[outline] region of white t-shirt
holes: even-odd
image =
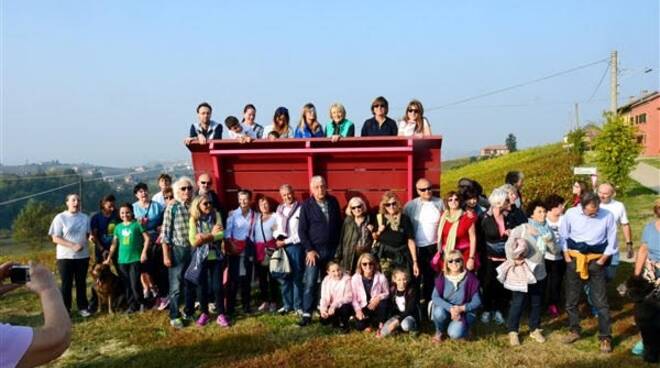
[[[419,217],[419,222],[415,236],[416,245],[419,247],[424,247],[432,244],[436,244],[438,240],[437,236],[438,234],[438,228],[441,214],[436,206],[430,201],[422,201]]]
[[[556,222],[551,221],[550,218],[546,218],[546,223],[547,221],[548,227],[552,230],[555,240],[555,242],[559,243],[559,229],[560,225],[565,216],[561,215]],[[563,259],[563,254],[561,253],[555,255],[551,253],[546,251],[545,255],[545,259],[555,261]]]
[[[613,214],[616,223],[620,225],[624,225],[629,223],[624,205],[620,202],[613,199],[611,199],[609,203],[601,203],[599,207],[605,209]]]
[[[415,131],[416,125],[414,122],[410,122],[404,121],[403,120],[398,123],[398,135],[401,136],[405,136],[409,137],[415,135]],[[429,130],[430,132],[430,128],[429,123],[424,117],[423,122],[423,127]]]
[[[56,259],[80,259],[89,258],[88,241],[88,236],[90,232],[90,224],[89,217],[85,214],[80,212],[72,213],[68,211],[64,211],[55,216],[51,224],[48,234],[50,236],[57,236],[69,241],[82,245],[82,249],[76,252],[69,248],[59,244],[56,247]]]
[[[399,312],[404,312],[406,309],[406,300],[404,295],[400,296],[396,295],[395,298],[395,300],[396,306]]]
[[[161,191],[153,195],[152,200],[153,201],[159,203],[163,206],[163,208],[167,207],[167,206],[164,199],[163,192]]]
[[[32,343],[33,335],[33,329],[29,327],[18,326],[14,326],[7,324],[0,324],[0,368],[15,367],[20,361]]]

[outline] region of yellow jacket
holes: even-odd
[[[593,261],[599,259],[602,255],[602,253],[593,253],[583,254],[576,250],[568,250],[568,253],[571,258],[573,258],[576,263],[576,271],[580,276],[581,279],[586,280],[589,278],[588,264]]]

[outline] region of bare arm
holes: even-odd
[[[626,243],[628,243],[632,241],[632,232],[630,224],[623,224],[622,226],[624,238]]]
[[[61,294],[58,289],[51,272],[43,266],[37,265],[31,265],[30,273],[32,281],[26,286],[39,295],[41,302],[44,315],[44,326],[34,329],[32,343],[16,367],[32,367],[46,363],[60,356],[68,347],[70,343],[72,328],[70,318],[63,302]]]
[[[117,246],[117,237],[113,237],[113,238],[109,252],[107,258],[104,263],[108,264],[112,261],[114,253],[116,252]]]
[[[642,273],[643,268],[648,256],[648,249],[647,245],[644,243],[641,245],[636,258],[634,269],[634,275],[639,277]]]

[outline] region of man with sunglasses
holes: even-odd
[[[373,136],[398,136],[398,127],[395,121],[387,116],[388,110],[388,101],[383,97],[379,95],[372,103],[371,109],[373,117],[365,121],[362,128],[361,135],[362,137]]]
[[[217,193],[213,189],[213,183],[211,178],[208,173],[203,173],[198,176],[197,183],[197,190],[194,196],[202,195],[206,195],[216,211],[220,212],[222,218],[225,219],[227,218],[227,214],[223,209],[220,203]]]
[[[430,300],[434,285],[435,271],[430,267],[430,262],[437,250],[438,236],[438,227],[441,215],[444,209],[443,201],[439,198],[433,195],[432,186],[429,180],[421,177],[416,183],[416,190],[418,197],[408,202],[404,207],[404,212],[407,217],[411,219],[415,236],[415,242],[417,246],[417,258],[421,277],[414,280],[414,284],[417,289],[422,307]]]
[[[183,291],[185,303],[183,319],[190,319],[194,312],[194,305],[196,286],[183,278],[191,260],[191,246],[189,238],[189,222],[190,216],[189,207],[193,197],[193,183],[191,179],[185,176],[178,179],[173,186],[175,201],[165,209],[161,233],[163,256],[163,263],[168,268],[169,288],[169,311],[170,325],[176,329],[185,327],[179,311],[179,296]]]
[[[325,270],[327,264],[333,257],[339,242],[339,237],[341,226],[340,208],[337,199],[327,193],[327,185],[324,178],[320,176],[313,176],[310,182],[310,189],[312,196],[303,202],[300,209],[298,229],[299,238],[306,254],[303,281],[304,286],[303,297],[303,314],[299,324],[302,328],[311,322],[312,312],[318,304],[317,296],[319,271]]]

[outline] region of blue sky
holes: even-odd
[[[358,129],[370,115],[369,106],[374,96],[385,95],[390,102],[390,116],[398,121],[409,99],[419,98],[427,109],[606,58],[616,48],[620,61],[620,104],[643,90],[659,89],[659,10],[657,1],[557,1],[541,3],[526,1],[419,2],[355,1],[318,2],[314,1],[177,2],[91,1],[1,1],[1,99],[0,162],[7,165],[56,159],[65,162],[88,162],[116,166],[134,165],[153,160],[178,160],[190,157],[182,142],[190,123],[195,122],[195,105],[208,100],[214,107],[214,119],[220,122],[229,114],[239,116],[246,102],[257,105],[257,122],[268,125],[277,106],[287,106],[296,120],[302,105],[313,101],[325,123],[328,106],[335,101],[343,102]],[[580,102],[580,120],[598,120],[609,104],[609,74],[592,100],[588,101],[605,70],[606,62],[566,75],[496,95],[428,112],[433,132],[444,135],[443,153],[446,158],[468,155],[488,144],[501,144],[509,132],[516,134],[521,148],[560,140],[574,118],[573,103]]]

